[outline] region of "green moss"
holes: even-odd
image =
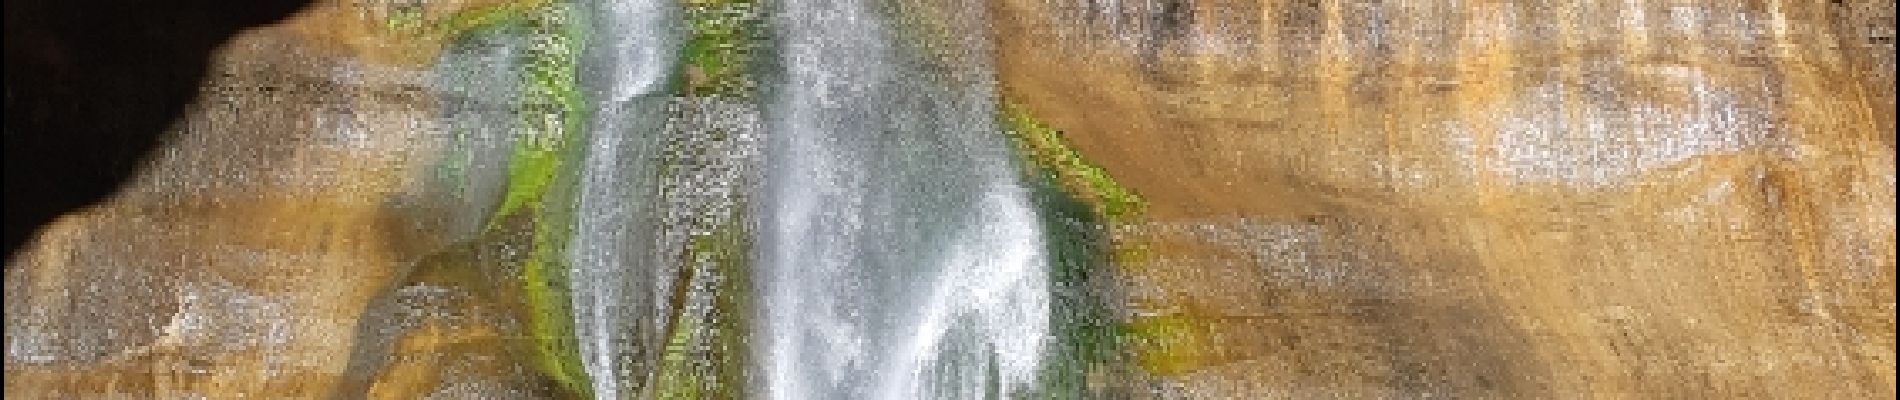
[[[1141,199],[1118,184],[1067,145],[1060,132],[1039,121],[1018,105],[1004,100],[1001,112],[1008,136],[1022,158],[1040,213],[1049,257],[1052,303],[1051,326],[1059,340],[1048,356],[1035,391],[1017,397],[1051,399],[1080,399],[1100,397],[1100,393],[1090,393],[1086,382],[1090,373],[1115,370],[1123,353],[1128,328],[1113,312],[1110,299],[1098,289],[1108,286],[1117,252],[1107,233],[1106,224],[1123,223],[1140,213]]]
[[[524,0],[489,6],[473,7],[457,11],[445,17],[426,23],[427,29],[423,34],[447,38],[453,38],[490,27],[520,22],[539,10],[548,8],[552,0]]]
[[[1070,193],[1048,173],[1038,166],[1031,169],[1038,170],[1029,178],[1040,212],[1050,264],[1051,326],[1058,341],[1048,354],[1035,392],[1016,397],[1048,399],[1081,399],[1101,397],[1087,392],[1087,374],[1112,367],[1122,351],[1120,331],[1124,328],[1110,308],[1110,303],[1097,288],[1103,287],[1109,260],[1108,241],[1097,211]]]
[[[745,273],[749,243],[740,218],[736,217],[714,232],[692,237],[681,259],[689,266],[704,267],[699,273],[688,274],[682,279],[711,280],[712,309],[701,318],[690,317],[683,312],[677,316],[658,367],[656,397],[663,399],[745,399],[744,383],[747,349],[745,334],[747,310]]]
[[[561,150],[578,140],[585,111],[580,93],[576,87],[577,58],[579,54],[578,32],[569,24],[571,10],[561,4],[552,4],[528,15],[527,22],[536,39],[527,51],[529,60],[526,70],[526,83],[522,93],[520,131],[509,165],[509,185],[496,215],[507,216],[536,201],[547,192],[549,184],[560,170],[562,162]]]
[[[753,87],[749,70],[753,48],[761,33],[760,4],[755,0],[680,0],[686,14],[689,37],[682,49],[682,63],[686,73],[680,74],[685,95],[703,97],[744,97],[750,95]]]
[[[528,309],[528,331],[535,345],[535,367],[559,385],[564,391],[586,397],[591,391],[590,380],[580,363],[578,343],[572,324],[571,303],[568,291],[569,283],[566,274],[567,269],[562,254],[569,231],[540,222],[551,218],[536,218],[533,249],[523,264],[521,275],[524,299]]]
[[[692,318],[683,318],[673,327],[658,366],[656,397],[662,399],[701,399],[710,397],[708,385],[691,365],[691,346],[695,339],[694,331],[699,328],[698,321]]]
[[[550,7],[554,0],[519,0],[497,4],[467,7],[436,18],[430,18],[422,5],[394,6],[389,10],[383,22],[385,31],[409,36],[422,40],[453,40],[490,27],[519,22],[542,10]]]
[[[1140,196],[1116,182],[1107,172],[1090,162],[1070,146],[1060,131],[1037,119],[1019,104],[1005,100],[1002,104],[1004,120],[1010,137],[1038,168],[1043,173],[1052,175],[1069,192],[1086,201],[1111,223],[1123,222],[1138,216],[1147,205]]]
[[[683,307],[687,285],[677,289],[675,313],[655,375],[653,394],[660,399],[745,399],[746,357],[749,353],[745,338],[749,309],[747,283],[749,236],[742,215],[733,215],[715,231],[689,237],[679,261],[685,267],[680,278],[681,285],[711,283],[699,288],[711,292],[698,294],[712,297],[712,310],[701,314],[688,313]],[[680,78],[674,90],[682,97],[708,98],[716,102],[748,103],[755,94],[754,78],[749,72],[763,23],[760,3],[755,0],[681,0],[689,36],[681,49]],[[738,138],[732,132],[717,129],[691,140],[675,141],[671,146],[703,146]],[[682,163],[699,162],[681,151],[662,161],[659,169],[663,182],[678,172]],[[735,206],[746,200],[735,199]]]
[[[397,6],[390,10],[385,21],[385,30],[392,32],[401,32],[414,30],[422,26],[425,22],[425,17],[422,8],[418,6]]]
[[[1185,315],[1138,316],[1122,327],[1122,336],[1139,344],[1140,351],[1136,358],[1137,365],[1149,373],[1160,375],[1175,375],[1192,371],[1209,364],[1212,356],[1208,353],[1214,346],[1207,322]]]
[[[564,2],[533,1],[461,12],[435,25],[448,32],[473,32],[498,23],[518,23],[530,36],[523,86],[517,109],[516,140],[508,166],[508,181],[501,203],[488,222],[488,230],[519,228],[502,222],[527,217],[532,239],[519,273],[527,312],[527,332],[534,344],[534,366],[568,393],[584,397],[592,390],[580,361],[579,348],[572,324],[564,254],[574,224],[571,184],[559,185],[560,180],[574,180],[571,162],[583,156],[576,144],[584,138],[581,126],[585,111],[575,76],[580,39],[571,6]]]
[[[1149,374],[1170,375],[1185,372],[1210,362],[1209,332],[1202,322],[1186,316],[1145,316],[1122,321],[1114,315],[1106,298],[1085,288],[1106,286],[1115,271],[1146,263],[1154,255],[1143,242],[1111,242],[1105,227],[1137,222],[1147,203],[1068,145],[1061,132],[1037,119],[1019,104],[1004,100],[1002,113],[1011,139],[1031,162],[1032,182],[1040,183],[1039,191],[1052,258],[1052,289],[1056,310],[1053,325],[1062,339],[1049,371],[1043,375],[1043,390],[1033,398],[1089,398],[1101,395],[1086,393],[1084,371],[1123,373],[1122,366],[1131,366]],[[1121,362],[1127,356],[1132,363]]]

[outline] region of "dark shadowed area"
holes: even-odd
[[[303,8],[311,0],[6,0],[4,4],[5,98],[5,247],[9,257],[29,239],[37,229],[64,213],[95,204],[114,193],[162,139],[162,135],[196,95],[212,51],[243,29],[276,22]]]

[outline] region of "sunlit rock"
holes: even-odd
[[[1893,394],[1894,264],[1892,6],[1869,2],[1550,2],[1412,2],[1384,4],[1233,0],[1130,2],[996,0],[999,70],[1005,93],[1064,134],[1080,152],[1149,203],[1144,216],[1121,227],[1118,246],[1138,248],[1143,257],[1123,265],[1135,334],[1153,342],[1140,351],[1156,384],[1193,397],[1310,397],[1324,392],[1356,397],[1545,397],[1570,395],[1879,397]]]
[[[176,125],[174,134],[133,183],[105,205],[61,219],[40,236],[36,246],[10,262],[7,279],[7,394],[36,398],[122,395],[142,398],[262,396],[277,397],[329,397],[347,381],[365,310],[373,299],[394,288],[418,259],[456,239],[425,177],[448,141],[435,120],[436,102],[424,69],[368,55],[402,38],[364,33],[348,46],[335,46],[337,39],[298,30],[300,26],[374,24],[351,12],[377,9],[323,3],[298,18],[238,35],[218,54],[199,100]]]

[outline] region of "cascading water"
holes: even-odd
[[[887,14],[896,4],[871,0],[792,0],[778,3],[773,19],[780,70],[766,89],[766,184],[760,218],[759,262],[755,274],[760,317],[754,338],[765,397],[779,399],[882,398],[998,398],[1022,390],[1033,381],[1048,337],[1049,303],[1044,248],[1036,215],[994,119],[994,94],[981,38],[931,38],[932,55],[902,44],[898,36],[911,33]],[[956,21],[980,23],[981,11],[958,10],[972,15]],[[931,63],[956,63],[945,69]]]
[[[657,157],[665,138],[670,81],[678,59],[676,52],[682,36],[678,3],[673,0],[606,0],[581,2],[581,9],[588,18],[577,83],[591,101],[583,163],[580,167],[574,235],[569,248],[572,306],[581,357],[595,396],[604,399],[633,398],[651,388],[652,372],[668,329],[666,316],[674,312],[669,296],[681,265],[660,258],[658,236],[665,232],[658,219]]]
[[[679,92],[681,58],[690,58],[688,14],[675,0],[597,1],[561,5],[555,15],[579,44],[573,84],[584,102],[572,148],[562,150],[559,175],[544,206],[567,227],[563,258],[575,343],[588,392],[600,399],[737,396],[794,399],[998,398],[1021,392],[1036,380],[1051,342],[1048,257],[1040,220],[997,121],[984,37],[906,37],[928,31],[895,18],[906,4],[882,0],[796,1],[777,4],[771,13],[776,60],[761,64],[759,86],[708,96]],[[470,188],[489,194],[503,189],[475,184],[501,180],[506,139],[512,116],[465,112]],[[491,46],[471,46],[450,71],[485,71],[478,67],[546,44],[548,32],[530,31]],[[722,282],[741,278],[744,261],[717,260],[722,251],[745,254],[744,232],[752,232],[751,291]],[[720,296],[747,296],[755,317],[747,327],[719,308]],[[718,329],[749,330],[751,360],[720,353],[749,351],[723,347]],[[981,24],[981,12],[929,13],[942,24]],[[445,86],[493,89],[517,85],[460,76]],[[740,375],[707,378],[748,363],[755,389]],[[514,98],[514,93],[474,93],[478,98]],[[480,215],[495,205],[470,205]]]

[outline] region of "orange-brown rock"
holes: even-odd
[[[1124,246],[1145,246],[1147,256],[1120,269],[1136,312],[1131,325],[1158,338],[1138,355],[1156,385],[1207,398],[1414,397],[1429,395],[1484,398],[1667,397],[1887,398],[1894,394],[1895,307],[1893,7],[1885,2],[1698,1],[1388,2],[1229,0],[1126,2],[992,0],[1004,93],[1065,134],[1079,151],[1150,203],[1144,220],[1118,229]]]
[[[356,59],[386,65],[421,66],[431,62],[464,29],[472,27],[467,22],[506,7],[518,7],[531,4],[544,4],[548,0],[447,0],[370,2],[330,0],[313,5],[296,17],[282,23],[278,29],[286,29],[308,39],[312,45],[346,52]]]
[[[432,57],[436,45],[369,28],[385,16],[362,4],[332,1],[281,24],[241,34],[219,52],[201,98],[175,127],[175,135],[134,182],[108,203],[54,223],[8,267],[6,279],[7,353],[5,392],[9,398],[230,398],[234,397],[307,398],[355,397],[414,398],[419,394],[533,393],[531,376],[500,343],[519,343],[521,336],[501,319],[450,323],[424,318],[398,324],[366,318],[396,311],[371,307],[421,283],[409,278],[411,267],[469,230],[443,225],[447,208],[424,179],[449,137],[438,123],[435,95],[428,87],[426,67],[410,57]],[[486,290],[434,284],[439,291],[482,293]],[[473,299],[437,312],[461,312]],[[423,352],[439,361],[417,363]]]

